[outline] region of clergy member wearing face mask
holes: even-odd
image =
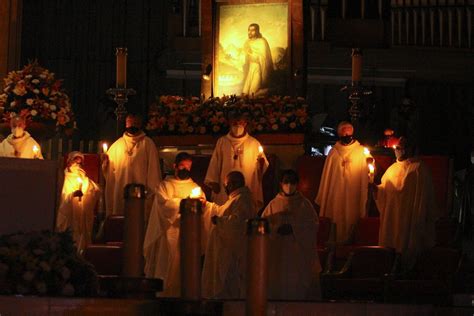
[[[152,208],[144,242],[145,272],[146,277],[163,279],[164,284],[163,291],[159,296],[170,297],[179,297],[181,293],[180,284],[180,250],[179,245],[180,223],[180,215],[179,210],[181,200],[189,197],[193,188],[200,187],[190,177],[190,173],[192,166],[192,156],[185,152],[181,152],[176,156],[174,166],[174,175],[169,176],[158,185]],[[207,236],[206,229],[209,225],[203,226],[203,239]],[[204,253],[204,246],[207,241],[202,239],[203,248],[201,253]],[[207,214],[203,214],[204,219]],[[204,194],[202,198],[204,201]]]
[[[89,178],[83,168],[84,156],[82,153],[75,151],[68,154],[67,166],[65,170],[65,175],[60,204],[56,222],[57,231],[64,231],[68,229],[72,231],[75,244],[80,254],[92,241],[92,234],[94,218],[94,211],[100,195],[100,190],[97,184]]]
[[[356,224],[359,218],[366,216],[366,204],[368,192],[368,168],[364,151],[364,147],[353,137],[354,133],[354,128],[349,122],[342,122],[338,125],[337,132],[340,139],[330,151],[325,162],[320,182],[319,190],[317,195],[315,201],[320,207],[320,211],[319,215],[331,218],[337,225],[337,232],[336,241],[343,242],[347,240],[351,230],[351,226]]]
[[[238,171],[232,171],[224,178],[224,187],[229,199],[222,205],[214,203],[206,203],[206,211],[212,218],[212,226],[209,236],[209,240],[206,251],[202,277],[202,295],[206,298],[233,299],[245,298],[246,248],[247,241],[246,232],[246,220],[257,216],[257,212],[254,206],[252,194],[251,190],[245,185],[245,179],[243,174]]]
[[[436,206],[432,179],[430,171],[420,159],[414,157],[414,147],[407,138],[401,137],[398,145],[395,146],[395,153],[397,160],[385,172],[381,180],[381,184],[376,187],[376,204],[380,212],[379,246],[394,247],[402,256],[402,268],[409,269],[415,261],[417,255],[424,250],[434,246],[435,228],[435,221],[440,215]]]
[[[105,191],[106,209],[107,215],[111,215],[115,214],[120,215],[124,214],[124,189],[127,184],[133,183],[144,184],[150,194],[147,197],[145,218],[148,219],[149,211],[151,207],[153,194],[161,179],[161,172],[158,153],[157,149],[154,143],[142,130],[142,119],[139,115],[129,114],[126,118],[126,128],[122,137],[121,137],[111,145],[107,153],[103,155],[102,167],[106,182]]]
[[[246,132],[247,122],[246,117],[233,112],[229,119],[230,130],[228,134],[219,138],[215,147],[207,172],[205,179],[205,183],[212,189],[212,201],[220,205],[224,204],[228,197],[224,189],[224,181],[227,174],[231,171],[239,171],[244,175],[247,185],[252,192],[257,210],[263,207],[263,198],[262,181],[263,175],[269,164],[264,153],[259,153],[259,147],[261,144],[253,137]]]
[[[10,124],[11,130],[11,134],[6,137],[0,144],[0,157],[7,157],[37,159],[43,159],[40,149],[39,145],[27,131],[25,131],[26,126],[26,122],[24,118],[19,116],[11,117]],[[35,152],[33,149],[35,145],[38,150]]]
[[[292,170],[285,170],[282,174],[280,185],[281,191],[268,205],[261,216],[268,219],[270,224],[270,239],[269,294],[269,299],[286,300],[305,300],[319,298],[320,289],[319,282],[319,275],[321,268],[316,249],[316,240],[318,225],[318,216],[310,201],[301,194],[297,189],[299,179],[297,173]]]

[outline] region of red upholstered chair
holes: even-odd
[[[84,259],[90,262],[94,266],[96,270],[99,275],[121,275],[123,256],[122,245],[111,244],[105,245],[104,244],[98,245],[93,244],[87,247],[84,252]]]
[[[97,154],[84,154],[84,163],[83,167],[88,177],[98,184],[101,171],[100,158],[101,157]],[[64,167],[66,167],[67,163],[67,158],[68,154],[64,154]]]
[[[345,260],[352,251],[356,248],[363,246],[377,246],[378,244],[380,221],[380,217],[366,217],[364,218],[360,218],[358,222],[354,227],[352,231],[350,239],[348,244],[340,245],[336,246],[336,255],[335,253],[336,260]]]
[[[457,249],[440,247],[435,247],[426,251],[419,256],[413,269],[409,272],[405,278],[396,278],[388,281],[387,286],[387,297],[390,302],[423,303],[440,304],[447,304],[451,303],[455,282],[458,278],[462,260],[461,252]]]
[[[123,242],[124,217],[123,215],[112,215],[106,218],[104,225],[104,242],[106,243],[110,243]]]
[[[298,186],[298,190],[307,198],[312,202],[316,209],[319,213],[319,208],[314,201],[318,192],[319,188],[320,181],[325,161],[325,157],[321,156],[314,156],[303,155],[298,158],[296,162],[296,170],[299,176],[300,180]]]
[[[267,159],[269,163],[269,165],[263,177],[262,182],[264,201],[264,206],[266,206],[276,195],[279,191],[278,182],[279,178],[278,171],[278,157],[274,154],[266,154]]]
[[[211,155],[193,155],[193,163],[191,171],[191,177],[203,190],[206,195],[206,199],[210,200],[211,196],[211,190],[208,186],[204,185],[204,182],[207,171],[211,157]]]
[[[452,205],[451,201],[452,197],[452,189],[453,170],[452,159],[447,156],[420,156],[421,160],[430,168],[432,175],[433,183],[436,199],[437,205],[443,215],[447,215]]]
[[[375,246],[367,246],[363,247],[355,248],[348,258],[344,266],[339,272],[333,273],[321,273],[321,282],[323,298],[328,299],[352,299],[375,300],[381,301],[384,300],[384,295],[385,279],[389,277],[393,274],[397,256],[393,248]]]

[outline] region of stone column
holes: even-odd
[[[268,272],[268,259],[269,225],[268,221],[263,218],[256,218],[247,220],[248,249],[247,250],[247,280],[246,295],[247,299],[246,308],[246,316],[266,316],[267,300]]]
[[[127,185],[125,188],[124,196],[125,200],[124,219],[124,235],[123,262],[122,277],[143,277],[144,269],[143,247],[144,237],[144,220],[145,202],[146,194],[144,185],[132,183]]]

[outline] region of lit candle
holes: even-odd
[[[126,78],[127,58],[127,48],[116,48],[116,88],[126,88]]]
[[[370,152],[368,148],[366,147],[364,147],[363,151],[364,149],[364,154],[367,158],[370,154]]]
[[[259,151],[258,157],[261,158],[263,157],[263,153],[264,151],[262,146],[260,145],[258,148],[258,153]]]
[[[196,187],[191,190],[190,198],[200,198],[202,195],[202,191],[200,187]]]
[[[374,182],[374,174],[375,168],[374,164],[370,163],[369,165],[368,163],[369,171],[369,182],[372,183]]]
[[[108,145],[105,141],[102,145],[103,151],[103,153],[107,153],[108,149]]]
[[[37,145],[34,145],[32,150],[33,150],[35,160],[37,158],[38,158],[39,149]]]

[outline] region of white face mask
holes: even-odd
[[[296,184],[287,183],[283,183],[282,186],[282,190],[284,194],[290,196],[288,195],[293,195],[296,191],[297,187]]]
[[[20,127],[15,127],[11,129],[11,132],[14,137],[18,138],[22,136],[23,136],[24,132],[24,129]]]
[[[235,136],[242,136],[245,132],[245,127],[240,125],[234,125],[232,126],[231,127],[231,131],[234,137]]]

